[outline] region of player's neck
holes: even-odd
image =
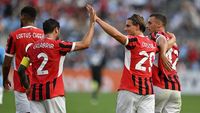
[[[23,23],[23,27],[30,26],[34,26],[34,23]]]
[[[137,32],[136,31],[135,36],[139,36],[139,35],[143,36],[144,34],[141,32]]]
[[[50,34],[45,34],[45,37],[51,40],[56,40],[54,35],[49,33]]]
[[[162,31],[160,32],[165,32],[165,29],[164,28],[160,28],[157,30],[157,32]]]

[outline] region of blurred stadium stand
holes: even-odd
[[[85,32],[88,27],[88,20],[87,13],[84,7],[86,1],[93,4],[96,10],[98,15],[105,20],[122,32],[125,24],[125,20],[134,13],[142,15],[146,21],[151,13],[161,13],[166,15],[168,19],[168,23],[167,30],[171,32],[175,33],[180,50],[180,54],[178,70],[182,73],[184,69],[185,74],[181,74],[182,78],[181,79],[183,84],[188,84],[182,79],[187,77],[194,78],[188,74],[196,72],[194,76],[195,83],[191,80],[190,85],[194,85],[199,88],[199,95],[200,93],[200,72],[200,38],[199,40],[200,32],[200,0],[0,0],[0,44],[5,47],[6,41],[10,31],[16,30],[20,26],[19,19],[19,15],[20,9],[26,5],[32,5],[36,7],[38,11],[38,15],[36,23],[36,26],[42,28],[42,24],[46,19],[51,18],[57,19],[60,23],[61,27],[61,39],[71,41],[80,40],[83,36]],[[105,67],[108,69],[118,69],[123,67],[123,55],[124,50],[122,46],[116,41],[111,38],[103,32],[99,26],[96,26],[94,39],[91,47],[87,50],[79,52],[75,52],[68,55],[65,61],[64,66],[67,68],[71,68],[76,70],[89,68],[88,61],[91,52],[95,45],[102,44],[106,49],[106,54],[105,52],[107,62]],[[192,86],[188,89],[192,90]]]

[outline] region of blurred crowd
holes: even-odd
[[[142,15],[146,21],[151,13],[161,13],[166,15],[168,19],[168,23],[167,30],[171,32],[175,33],[180,50],[180,60],[179,66],[181,70],[185,68],[195,70],[200,70],[200,46],[199,42],[200,30],[200,0],[0,0],[0,44],[5,47],[7,38],[10,32],[20,27],[19,14],[21,8],[27,5],[31,5],[36,7],[38,11],[38,16],[36,22],[36,27],[42,28],[42,24],[46,19],[51,18],[57,19],[60,23],[61,29],[61,33],[60,38],[64,40],[73,41],[80,40],[84,35],[88,27],[88,18],[86,10],[84,7],[86,3],[92,4],[97,12],[98,16],[99,16],[115,27],[120,31],[124,33],[123,29],[125,24],[125,20],[129,17],[134,13]],[[105,34],[99,26],[96,26],[95,31],[94,39],[92,44],[90,48],[84,51],[71,53],[68,55],[64,65],[67,67],[71,67],[76,69],[87,68],[89,67],[90,57],[93,54],[95,54],[97,46],[103,50],[102,54],[105,54],[106,58],[106,67],[113,69],[121,68],[123,65],[124,50],[123,46],[109,36]]]

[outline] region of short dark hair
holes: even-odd
[[[166,16],[165,16],[161,14],[155,13],[156,14],[151,14],[150,17],[154,17],[162,22],[164,27],[166,27],[167,23],[167,19]]]
[[[43,23],[43,30],[45,34],[50,33],[52,33],[55,28],[57,27],[59,30],[60,26],[59,22],[54,19],[51,19],[51,18],[47,20]]]
[[[127,19],[130,20],[131,20],[133,24],[133,25],[137,25],[137,23],[140,27],[140,31],[145,32],[146,27],[145,24],[144,18],[142,16],[135,14],[132,15],[132,16]]]
[[[37,12],[35,8],[31,6],[28,6],[24,7],[21,11],[21,16],[24,16],[25,20],[28,21],[34,22],[36,18],[37,14]]]

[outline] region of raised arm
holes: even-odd
[[[86,7],[88,12],[90,16],[90,23],[88,32],[87,32],[82,40],[78,42],[75,42],[75,47],[74,51],[80,50],[88,48],[92,41],[93,36],[94,32],[95,18],[95,12],[92,7],[90,7],[87,5]]]
[[[115,28],[107,23],[97,16],[96,17],[96,21],[102,28],[105,32],[114,38],[119,42],[124,45],[127,44],[127,40],[128,40],[127,36],[124,35]]]

